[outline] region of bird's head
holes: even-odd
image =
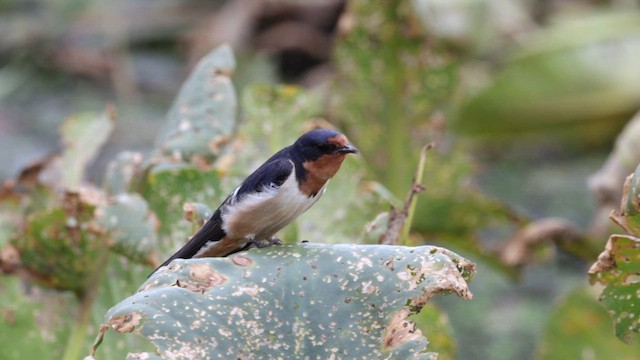
[[[317,129],[308,132],[300,137],[293,145],[295,149],[302,157],[304,162],[315,161],[323,157],[328,157],[343,160],[346,155],[352,153],[358,153],[358,150],[350,144],[346,136],[336,131],[328,129]]]
[[[314,195],[318,193],[327,181],[336,174],[345,158],[347,154],[358,153],[358,150],[350,144],[346,136],[336,131],[327,129],[317,129],[309,132],[300,137],[293,145],[293,152],[302,166],[296,169],[299,179],[304,179],[300,185],[301,191],[309,195]]]

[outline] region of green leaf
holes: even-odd
[[[587,358],[596,359],[609,359],[614,353],[617,360],[635,360],[640,352],[640,343],[632,345],[624,344],[611,334],[610,325],[610,319],[607,313],[587,290],[580,288],[568,293],[552,310],[549,315],[549,321],[538,348],[538,359],[547,360],[583,359]]]
[[[123,255],[134,261],[141,263],[152,264],[156,264],[157,236],[156,232],[157,224],[155,216],[149,209],[146,201],[139,194],[121,194],[112,198],[108,204],[97,209],[97,220],[107,231],[110,237],[113,242],[112,247],[114,251]]]
[[[45,292],[41,289],[33,286],[25,287],[20,278],[11,276],[0,276],[0,335],[0,358],[4,360],[43,359],[57,359],[61,357],[70,330],[73,310],[78,305],[73,296],[68,293]],[[29,288],[30,295],[25,288]]]
[[[640,331],[640,309],[637,305],[640,300],[640,238],[637,237],[640,232],[640,199],[638,195],[640,191],[640,166],[638,166],[633,174],[627,177],[624,186],[620,212],[612,212],[611,219],[627,231],[630,235],[611,235],[603,251],[589,270],[589,276],[591,284],[599,283],[606,286],[599,298],[612,317],[614,321],[616,335],[627,343],[632,342]]]
[[[235,60],[230,46],[225,45],[217,48],[203,58],[197,65],[183,85],[168,114],[167,121],[156,140],[156,150],[160,155],[177,159],[184,162],[201,161],[211,163],[221,152],[223,145],[227,143],[234,130],[237,107],[237,100],[231,77],[235,67]]]
[[[160,356],[181,359],[194,358],[226,358],[249,357],[277,358],[283,354],[293,357],[369,359],[378,358],[407,359],[433,359],[436,355],[427,351],[427,341],[407,316],[417,312],[435,294],[454,292],[464,298],[472,298],[466,283],[474,274],[475,266],[457,255],[441,248],[427,246],[415,248],[385,246],[302,244],[278,246],[253,250],[226,258],[178,260],[157,272],[140,288],[139,292],[113,307],[106,315],[105,322],[121,333],[133,332],[149,339],[157,348]]]
[[[593,285],[597,282],[606,285],[600,297],[601,301],[610,314],[614,321],[616,335],[626,342],[630,343],[638,336],[633,334],[640,332],[640,308],[637,306],[640,300],[640,239],[632,236],[620,235],[611,235],[604,251],[599,256],[597,262],[593,264],[589,271],[590,281]]]
[[[113,129],[115,118],[115,114],[113,109],[108,109],[100,115],[90,114],[83,114],[72,117],[66,120],[60,128],[60,132],[64,148],[62,155],[62,164],[63,172],[62,176],[63,186],[69,190],[78,190],[84,175],[87,166],[92,159],[97,155],[98,151],[107,140]]]

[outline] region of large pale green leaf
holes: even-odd
[[[475,273],[475,265],[445,249],[427,246],[414,248],[387,246],[302,244],[278,246],[253,250],[227,258],[176,260],[172,265],[157,272],[133,295],[112,308],[105,317],[105,322],[121,333],[135,332],[149,339],[156,347],[161,356],[177,359],[200,358],[277,358],[285,355],[295,358],[394,359],[433,359],[436,355],[427,351],[427,340],[407,317],[419,311],[430,298],[436,294],[454,292],[464,298],[472,298],[466,283]]]
[[[538,359],[542,360],[589,359],[607,359],[613,357],[618,360],[629,360],[636,359],[640,353],[640,343],[630,345],[622,343],[611,333],[610,318],[607,313],[591,294],[581,288],[567,294],[564,299],[555,306],[548,316],[549,320],[538,348]]]
[[[62,155],[62,168],[64,169],[62,177],[64,187],[69,190],[78,190],[84,175],[86,167],[93,158],[97,155],[98,151],[106,141],[111,133],[115,117],[114,110],[109,109],[103,113],[98,115],[94,114],[81,114],[67,119],[62,125],[60,129],[61,137],[64,147]]]
[[[223,145],[227,143],[234,129],[237,106],[237,100],[231,77],[235,67],[235,60],[231,48],[226,45],[214,50],[203,58],[197,65],[183,85],[168,114],[167,121],[156,140],[156,150],[162,155],[188,162],[193,161],[203,161],[208,163],[220,154]]]

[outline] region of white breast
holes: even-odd
[[[308,197],[299,190],[294,170],[291,174],[279,188],[266,188],[263,192],[247,195],[240,201],[225,208],[222,213],[223,229],[229,236],[236,238],[253,238],[257,240],[269,239],[278,231],[293,221],[316,202],[325,190],[326,184],[316,196]]]

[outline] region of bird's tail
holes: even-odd
[[[217,210],[212,216],[188,242],[179,250],[169,258],[161,265],[152,272],[149,276],[153,275],[158,269],[169,264],[169,263],[175,259],[188,259],[193,257],[204,247],[210,244],[222,240],[226,235],[225,231],[222,228],[222,222],[220,210]]]

